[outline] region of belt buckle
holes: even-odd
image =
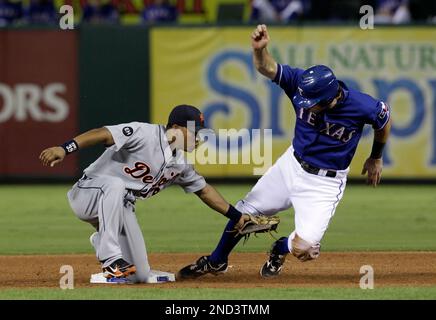
[[[306,162],[304,161],[301,162],[302,169],[311,174],[318,175],[319,171],[320,171],[319,169],[312,166]]]
[[[338,174],[337,171],[329,170],[327,170],[326,175],[328,177],[336,178],[337,174]]]

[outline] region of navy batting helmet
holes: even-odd
[[[339,84],[332,70],[328,67],[324,65],[315,65],[305,70],[298,82],[298,89],[293,98],[293,103],[297,106],[305,108],[310,108],[317,104],[322,104],[333,100],[337,96],[339,88]]]

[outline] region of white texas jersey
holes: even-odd
[[[187,192],[195,192],[203,189],[206,185],[204,178],[195,171],[192,165],[187,164],[183,151],[172,152],[167,139],[164,126],[146,123],[133,122],[105,127],[111,132],[115,144],[109,147],[105,151],[97,160],[83,171],[89,177],[109,176],[121,178],[127,189],[134,190],[137,197],[148,198],[172,184],[178,184]]]

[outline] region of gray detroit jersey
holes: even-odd
[[[195,192],[204,188],[206,184],[204,178],[195,171],[192,165],[187,163],[184,153],[180,150],[173,152],[170,147],[163,126],[153,124],[137,122],[125,123],[106,127],[112,134],[115,144],[107,148],[101,156],[83,172],[90,178],[96,177],[109,176],[121,178],[127,189],[135,191],[135,196],[142,198],[148,198],[172,184],[178,184],[187,192]]]

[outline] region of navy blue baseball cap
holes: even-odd
[[[199,109],[193,106],[184,104],[174,107],[170,114],[168,119],[167,128],[171,128],[175,124],[183,127],[187,127],[189,121],[194,122],[195,126],[195,131],[196,133],[200,130],[205,128],[204,120],[204,116]]]
[[[298,81],[298,89],[292,100],[295,105],[304,108],[310,108],[318,104],[326,104],[333,100],[337,96],[339,89],[339,82],[331,69],[324,65],[315,65],[305,70]]]

